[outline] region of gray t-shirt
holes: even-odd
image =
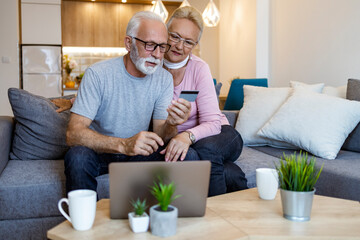
[[[143,78],[138,78],[131,75],[127,72],[122,57],[96,63],[86,70],[73,106],[71,112],[78,114],[93,120],[91,124],[90,128],[104,135],[126,138],[130,137],[142,131],[148,130],[151,119],[166,119],[168,115],[166,109],[170,105],[173,95],[173,82],[171,74],[161,67],[158,68],[155,73],[148,75]]]

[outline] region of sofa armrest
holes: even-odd
[[[12,138],[14,126],[14,118],[10,116],[0,116],[0,167],[0,175],[6,166],[9,159],[10,147],[11,149]]]
[[[235,127],[235,126],[239,112],[239,110],[222,110],[222,112],[227,118],[231,126]]]

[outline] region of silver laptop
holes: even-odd
[[[150,207],[156,204],[156,199],[150,194],[150,188],[159,177],[163,178],[163,182],[167,184],[173,181],[176,187],[174,195],[182,195],[173,201],[171,205],[177,206],[179,217],[199,217],[204,216],[206,207],[206,201],[208,193],[211,161],[185,161],[183,162],[118,162],[110,163],[109,168],[110,202],[110,217],[113,219],[124,219],[128,217],[128,213],[133,211],[130,203],[131,199],[135,200],[139,198],[142,200],[146,198],[147,206]]]

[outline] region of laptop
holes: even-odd
[[[128,213],[133,211],[130,201],[139,198],[143,201],[146,197],[146,202],[148,207],[147,212],[151,206],[157,204],[155,197],[151,195],[150,188],[159,177],[162,179],[163,183],[167,184],[174,182],[176,189],[173,196],[182,195],[170,204],[178,208],[178,217],[199,217],[204,216],[206,207],[206,201],[208,193],[211,162],[205,161],[164,162],[114,162],[109,164],[110,212],[111,219],[124,219],[128,218]]]

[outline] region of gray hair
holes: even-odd
[[[174,12],[170,18],[167,23],[167,27],[169,28],[174,18],[182,19],[187,19],[194,23],[199,29],[200,31],[199,37],[198,37],[197,41],[199,41],[201,37],[203,30],[204,26],[202,16],[199,11],[195,8],[190,6],[186,6],[186,7],[177,8]]]
[[[126,35],[134,37],[137,35],[140,24],[143,19],[154,20],[158,21],[163,23],[166,28],[166,26],[165,24],[159,15],[150,11],[140,11],[133,15],[133,16],[130,20],[127,26],[126,33]]]

